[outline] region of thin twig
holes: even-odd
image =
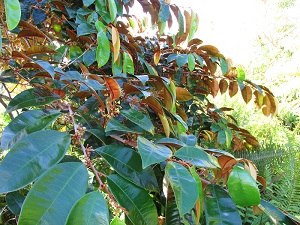
[[[81,140],[79,141],[81,149],[84,155],[86,162],[88,165],[92,170],[96,177],[96,178],[100,185],[99,188],[102,189],[103,189],[104,184],[102,182],[98,172],[93,165],[90,160],[87,154],[87,151]],[[74,116],[74,112],[72,110],[70,104],[69,107],[69,113],[71,120],[72,120],[75,133],[79,132],[78,131],[78,126],[75,120]]]

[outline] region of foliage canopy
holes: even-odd
[[[242,224],[237,206],[253,207],[255,212],[264,211],[273,219],[293,225],[293,220],[269,203],[261,200],[259,187],[266,188],[264,178],[258,176],[256,166],[247,159],[235,158],[230,152],[259,146],[258,141],[247,130],[240,128],[233,117],[225,113],[232,108],[218,108],[206,98],[227,92],[232,97],[240,92],[246,104],[254,98],[254,102],[266,116],[274,115],[277,109],[276,100],[269,89],[245,79],[244,72],[231,66],[230,61],[223,56],[215,46],[203,44],[199,38],[193,38],[198,26],[198,15],[192,10],[182,9],[166,0],[91,0],[75,1],[56,0],[42,1],[30,0],[16,1],[5,0],[6,20],[1,39],[5,46],[2,50],[1,81],[12,97],[6,108],[12,120],[2,133],[1,147],[6,154],[0,165],[0,194],[6,194],[7,207],[20,218],[18,224],[195,224],[203,223]],[[142,19],[130,14],[132,4],[139,4],[150,17]],[[167,27],[172,27],[173,23],[178,23],[178,32],[173,35],[164,34]],[[148,22],[157,33],[153,38],[144,34]],[[20,21],[14,16],[20,14]]]

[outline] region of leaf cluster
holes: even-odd
[[[12,120],[2,133],[1,148],[8,151],[0,165],[0,193],[5,194],[8,207],[18,218],[18,224],[144,224],[199,224],[199,222],[227,224],[242,224],[237,206],[252,207],[269,213],[273,205],[262,200],[257,182],[265,183],[264,178],[257,176],[257,169],[250,160],[235,157],[221,147],[236,151],[260,145],[255,137],[246,130],[239,127],[235,119],[226,113],[232,108],[218,108],[209,101],[207,97],[228,92],[231,97],[240,92],[246,104],[255,98],[254,102],[266,116],[277,113],[276,99],[269,89],[245,79],[244,72],[231,66],[228,60],[213,45],[204,45],[200,39],[193,38],[198,26],[198,15],[192,10],[184,10],[168,1],[126,0],[40,1],[23,0],[21,19],[17,24],[11,20],[16,1],[5,5],[7,22],[3,38],[8,44],[2,51],[2,83],[14,87],[23,87],[19,93],[8,91],[13,95],[6,108],[6,113],[11,113]],[[131,32],[135,26],[141,32],[146,29],[146,19],[139,19],[129,14],[133,4],[140,4],[144,12],[149,13],[152,27],[156,27],[157,34],[152,37]],[[180,25],[178,32],[172,36],[165,35],[165,28],[176,22]],[[293,225],[292,220],[284,213],[275,211],[281,216],[275,219]],[[25,197],[19,191],[29,185],[30,189]],[[205,142],[213,143],[215,148],[206,148]],[[125,216],[125,221],[121,221],[122,212]]]

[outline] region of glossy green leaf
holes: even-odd
[[[187,169],[183,166],[175,162],[168,162],[166,166],[166,176],[174,192],[177,205],[180,215],[182,216],[193,208],[198,198],[198,187],[196,182]]]
[[[112,71],[113,75],[118,75],[122,73],[123,65],[122,54],[119,54],[118,56],[118,60],[114,62],[113,61],[112,67]]]
[[[45,10],[37,8],[33,8],[31,13],[33,21],[33,24],[38,25],[45,21],[47,19],[47,15],[45,11]]]
[[[175,197],[171,187],[169,185],[166,189],[166,193],[165,193],[167,200],[166,198],[165,215],[165,224],[180,225],[182,225],[182,219],[179,212],[178,207],[177,208]]]
[[[92,134],[104,144],[104,145],[109,144],[111,143],[110,139],[105,135],[105,130],[101,127],[97,128],[99,129],[87,129],[86,132],[88,132]]]
[[[275,206],[272,204],[264,200],[260,200],[260,204],[258,207],[266,213],[271,220],[275,225],[279,225],[283,224],[288,225],[294,225],[295,223],[285,214]]]
[[[120,219],[121,218],[116,217],[111,221],[110,225],[126,225],[125,222]]]
[[[145,188],[149,190],[158,190],[158,186],[156,178],[153,170],[149,166],[145,169],[142,168],[142,161],[140,156],[137,152],[130,148],[124,146],[118,145],[107,145],[94,150],[101,155],[110,165],[114,170],[126,179],[127,179],[139,186]]]
[[[110,16],[111,21],[112,23],[115,19],[117,14],[117,8],[115,0],[108,0],[108,5]]]
[[[188,67],[191,72],[195,69],[195,56],[194,58],[193,54],[188,54]]]
[[[134,66],[133,62],[131,58],[128,54],[129,53],[124,52],[123,55],[123,72],[126,73],[134,74]]]
[[[168,55],[167,59],[167,63],[169,63],[177,59],[179,55],[177,54],[172,54]]]
[[[242,223],[238,210],[236,206],[233,201],[225,190],[221,187],[217,185],[213,184],[210,184],[205,188],[204,193],[205,212],[206,218],[206,224],[209,225],[217,224],[228,225],[241,225]]]
[[[171,156],[172,155],[172,151],[167,147],[163,145],[155,144],[152,142],[141,136],[138,136],[137,145],[138,145],[138,149],[140,153],[142,160],[142,164],[143,168],[145,168],[153,164],[161,162],[165,160]]]
[[[129,128],[122,124],[117,120],[113,118],[113,119],[110,120],[107,124],[107,126],[105,132],[115,131],[126,132],[130,132],[128,133],[132,132],[136,133],[135,131]]]
[[[220,65],[222,73],[222,75],[225,75],[228,71],[228,65],[225,59],[223,58],[218,59],[220,60]]]
[[[52,78],[53,80],[54,78],[54,67],[48,62],[41,60],[36,60],[35,63],[37,64],[49,74]]]
[[[24,137],[33,132],[41,130],[47,127],[51,123],[56,120],[59,115],[61,115],[60,111],[56,110],[42,111],[44,110],[29,110],[31,111],[26,111],[19,115],[14,119],[7,125],[2,133],[1,144],[1,149],[5,150],[9,149],[18,142]]]
[[[181,67],[185,65],[188,61],[188,55],[186,54],[181,54],[176,58],[176,62],[179,68],[180,67]]]
[[[179,8],[178,10],[178,16],[177,14],[178,18],[179,27],[178,38],[179,38],[183,35],[185,28],[184,18]]]
[[[25,199],[25,198],[20,192],[16,191],[17,192],[11,192],[7,194],[5,198],[7,206],[12,213],[16,215],[19,215],[21,211],[22,206]]]
[[[173,155],[193,165],[206,168],[220,168],[220,166],[217,159],[213,156],[210,155],[198,147],[185,146],[181,148]]]
[[[188,41],[192,40],[192,39],[198,28],[199,24],[197,12],[196,14],[192,9],[191,18],[191,27],[189,33]]]
[[[108,225],[109,223],[109,212],[107,204],[101,193],[97,190],[96,190],[85,195],[77,201],[73,207],[72,208],[68,216],[67,220],[66,225],[100,225],[98,224],[104,225]]]
[[[57,100],[60,98],[59,96],[50,92],[46,92],[44,93],[39,89],[35,88],[31,88],[24,91],[16,95],[9,103],[6,109],[6,113],[9,113],[15,110],[24,108],[29,107],[38,106],[42,106],[48,104]]]
[[[65,163],[62,163],[55,166],[41,176],[40,178],[33,186],[30,190],[24,202],[18,225],[39,224],[47,224],[64,225],[70,210],[77,200],[81,198],[86,192],[88,180],[88,173],[84,164],[76,162],[69,162]]]
[[[18,24],[20,22],[21,16],[21,9],[20,5],[19,0],[4,0],[5,9],[6,19],[7,26],[9,30],[13,30]]]
[[[156,142],[158,144],[163,144],[169,146],[179,147],[179,148],[184,146],[186,144],[181,141],[177,139],[173,138],[163,138]]]
[[[128,216],[132,223],[136,225],[143,225],[158,224],[158,215],[154,203],[152,199],[149,195],[147,191],[127,181],[127,180],[116,174],[114,174],[107,177],[108,186],[110,190],[116,199],[118,203],[128,211]]]
[[[219,144],[221,145],[226,143],[226,135],[225,130],[221,130],[218,132],[217,139]]]
[[[245,80],[245,72],[242,68],[238,67],[237,70],[237,79],[242,82],[243,81]]]
[[[197,143],[197,139],[195,135],[191,134],[181,134],[180,139],[182,142],[189,146],[193,146],[192,147],[196,145]]]
[[[83,63],[87,66],[91,66],[96,60],[96,51],[94,50],[90,50],[84,54],[83,57]]]
[[[151,121],[148,116],[138,111],[131,108],[132,109],[126,110],[121,110],[121,114],[132,122],[136,124],[142,128],[146,131],[152,134],[153,136],[154,132],[154,127]]]
[[[94,30],[94,27],[91,25],[87,23],[81,23],[77,28],[77,34],[78,36],[82,36],[92,34],[97,32],[95,28]]]
[[[236,165],[231,172],[229,176],[227,186],[228,184],[228,190],[231,197],[236,204],[242,206],[254,206],[259,204],[260,202],[260,195],[258,187],[255,180],[252,177],[249,173],[240,166]]]
[[[197,206],[196,208],[196,212],[199,210],[198,214],[199,213],[197,220],[198,219],[196,224],[198,224],[202,214],[203,214],[203,203],[202,205],[203,199],[203,193],[202,182],[197,172],[196,171],[195,167],[190,167],[190,170],[191,174],[195,180],[197,184],[198,188],[198,201],[197,199],[199,209],[197,209]]]
[[[87,7],[94,3],[96,1],[94,0],[83,0],[83,3],[85,7]]]
[[[100,68],[105,65],[108,61],[110,57],[110,43],[106,35],[106,27],[102,22],[98,20],[95,24],[96,28],[98,32],[97,37],[98,41],[98,45],[96,51],[96,59],[98,64],[98,68]]]
[[[108,24],[111,22],[110,13],[109,15],[109,10],[107,8],[107,0],[95,0],[96,6],[96,10],[101,17],[102,17],[104,21]]]
[[[25,137],[14,146],[11,149],[0,164],[0,193],[2,193],[14,191],[26,186],[32,182],[52,166],[59,162],[65,154],[70,144],[71,139],[69,134],[59,132],[52,130],[43,130],[30,134]]]
[[[168,21],[169,18],[171,14],[170,12],[170,8],[169,4],[165,3],[167,2],[161,1],[160,6],[159,15],[159,19],[161,22],[165,22]]]

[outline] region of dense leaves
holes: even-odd
[[[0,39],[6,46],[1,51],[1,82],[5,90],[1,96],[1,102],[11,120],[1,134],[0,192],[5,198],[7,208],[18,217],[18,224],[200,224],[242,224],[236,205],[248,207],[257,205],[271,217],[287,221],[261,199],[255,179],[262,180],[257,174],[254,164],[244,158],[236,158],[229,152],[257,148],[259,143],[252,134],[238,125],[229,108],[219,108],[208,100],[220,94],[228,94],[231,98],[239,93],[246,103],[255,104],[267,116],[276,114],[277,102],[270,89],[246,79],[244,70],[232,66],[214,45],[205,45],[201,39],[193,38],[199,25],[199,16],[192,9],[179,7],[166,0],[130,0],[34,1],[4,0],[6,19]],[[133,4],[139,4],[148,17],[130,15]],[[177,25],[179,30],[169,36],[167,29]],[[150,36],[156,32],[157,36]]]

